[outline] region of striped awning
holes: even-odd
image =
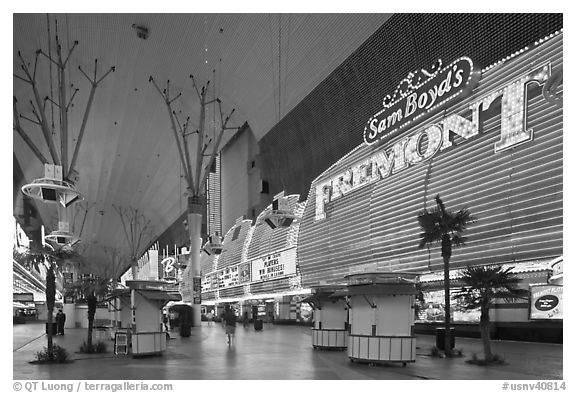
[[[504,264],[500,265],[505,269],[512,268],[511,273],[516,274],[540,272],[552,271],[551,264],[552,261],[557,261],[555,259],[541,260],[522,262]],[[420,278],[420,283],[430,283],[444,280],[443,272],[435,272],[433,273],[423,274]],[[460,278],[462,273],[465,269],[459,269],[455,270],[451,270],[449,273],[450,280],[456,280]]]
[[[335,291],[330,297],[334,298],[338,297],[360,295],[414,295],[418,293],[414,285],[410,284],[394,284],[390,285],[384,284],[370,284],[368,285],[354,285],[341,290]]]

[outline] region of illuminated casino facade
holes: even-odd
[[[313,181],[301,224],[298,252],[304,286],[325,283],[341,283],[344,276],[353,272],[378,270],[422,273],[424,288],[439,289],[443,264],[439,247],[418,249],[420,228],[416,219],[419,212],[434,205],[434,196],[440,195],[450,210],[468,208],[479,220],[466,231],[467,244],[455,250],[450,261],[453,287],[457,285],[458,270],[469,265],[499,264],[512,267],[522,278],[524,288],[548,284],[552,263],[563,254],[563,129],[561,91],[558,81],[563,66],[562,47],[563,37],[559,32],[497,64],[478,70],[479,79],[475,88],[464,97],[449,101],[431,113],[423,113],[419,122],[413,121],[394,131],[392,136],[369,129],[376,121],[369,121],[366,143],[360,145]],[[497,304],[496,322],[509,323],[528,322],[531,317],[529,300],[512,304]],[[417,95],[418,87],[410,86],[403,97]],[[553,330],[562,325],[546,325]],[[404,105],[410,106],[410,99],[404,99]],[[425,72],[432,81],[433,72]]]
[[[493,64],[480,68],[465,53],[459,59],[445,59],[408,75],[384,101],[381,110],[365,121],[365,128],[349,131],[363,133],[364,141],[312,181],[307,198],[299,203],[296,194],[289,197],[292,211],[299,217],[289,228],[269,228],[260,217],[254,222],[240,218],[224,237],[224,252],[218,256],[203,256],[203,305],[235,304],[239,311],[264,299],[275,305],[275,318],[279,318],[278,308],[293,301],[291,291],[307,292],[311,286],[343,283],[343,277],[351,273],[371,271],[399,271],[420,273],[426,307],[432,308],[443,302],[441,295],[443,262],[439,247],[418,248],[420,229],[416,217],[421,211],[434,205],[434,197],[439,194],[450,210],[468,208],[479,220],[466,231],[467,245],[454,250],[450,263],[451,286],[457,287],[459,270],[469,265],[501,265],[512,268],[532,297],[521,302],[497,304],[493,311],[497,337],[513,338],[537,327],[534,339],[562,340],[562,288],[549,280],[563,253],[563,118],[562,95],[563,35],[559,30]],[[280,255],[295,266],[285,272],[290,277],[259,276],[267,257]],[[534,313],[536,298],[551,293],[560,301],[554,313]],[[478,322],[478,314],[461,312],[454,308],[454,321],[465,331]],[[420,312],[419,329],[439,322],[435,315]],[[242,282],[242,278],[249,270],[250,281]],[[469,68],[461,72],[462,64]]]
[[[259,315],[267,320],[290,320],[291,306],[295,308],[294,296],[310,292],[302,288],[300,270],[297,263],[296,250],[300,221],[305,204],[298,202],[300,196],[279,194],[273,203],[260,213],[255,221],[241,217],[237,219],[235,225],[230,228],[222,240],[222,252],[217,254],[204,251],[201,258],[202,280],[202,304],[220,313],[224,304],[233,305],[241,316],[247,311],[252,318],[252,308],[257,306]],[[273,211],[278,211],[278,201],[284,205],[283,211],[290,216],[290,220],[282,222],[277,218],[270,218]],[[292,319],[302,318],[292,310]]]

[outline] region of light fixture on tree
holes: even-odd
[[[99,78],[97,77],[98,60],[94,59],[94,75],[89,77],[79,65],[78,68],[91,85],[91,88],[77,136],[72,140],[76,142],[70,160],[69,153],[69,141],[71,133],[69,127],[69,113],[79,89],[74,87],[72,81],[65,79],[71,75],[68,66],[72,54],[79,41],[75,41],[66,54],[62,52],[63,46],[56,34],[56,52],[49,46],[48,53],[39,48],[35,53],[35,58],[33,62],[27,61],[18,50],[21,75],[14,74],[15,78],[29,85],[32,93],[29,102],[31,115],[23,115],[19,113],[17,97],[13,97],[13,128],[44,166],[44,177],[35,180],[31,183],[24,185],[21,190],[25,195],[42,202],[59,204],[66,208],[83,199],[82,195],[76,190],[75,185],[78,181],[78,174],[76,167],[79,150],[88,120],[96,89],[100,82],[109,74],[116,70],[113,66]],[[57,82],[55,89],[50,89],[49,95],[43,97],[38,87],[44,85],[38,80],[38,76],[45,76],[47,72],[39,71],[40,57],[46,58],[50,65],[49,76],[52,83],[52,66],[55,66],[55,75]],[[36,126],[40,129],[50,157],[45,157],[42,151],[23,128],[20,119],[24,119]],[[60,214],[63,210],[59,210],[59,221],[66,221]],[[50,106],[52,110],[52,119],[49,110]],[[58,240],[59,235],[52,238]]]
[[[273,229],[283,227],[285,228],[290,226],[296,219],[296,217],[291,211],[289,207],[288,201],[288,197],[284,197],[284,190],[274,197],[274,199],[272,203],[263,214],[260,219],[264,221]]]
[[[213,235],[209,236],[208,240],[205,244],[202,249],[206,254],[211,255],[213,254],[218,255],[222,253],[223,249],[222,242],[220,237],[217,232]]]
[[[75,202],[83,200],[84,198],[71,182],[67,181],[62,178],[62,166],[45,163],[44,168],[44,177],[35,180],[31,183],[22,186],[21,191],[27,196],[46,203],[59,203],[66,208]]]
[[[52,232],[44,237],[44,239],[59,247],[61,247],[72,241],[74,239],[74,235],[72,233],[64,231],[52,231]]]
[[[54,246],[61,248],[65,247],[72,248],[80,242],[81,239],[75,238],[74,234],[69,231],[69,222],[58,222],[58,230],[53,231],[49,234],[44,236],[44,239],[49,242]]]
[[[65,245],[74,238],[73,234],[69,233],[70,232],[56,231],[52,231],[50,234],[45,236],[45,240],[56,244],[60,246],[64,246]]]

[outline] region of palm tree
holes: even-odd
[[[86,350],[91,353],[93,349],[92,340],[92,336],[94,325],[94,319],[98,302],[103,297],[111,291],[115,286],[114,280],[110,278],[104,278],[90,274],[82,276],[79,280],[74,283],[72,287],[80,296],[86,300],[88,308],[88,329],[86,345]]]
[[[418,246],[422,248],[431,243],[441,243],[441,253],[443,260],[444,274],[445,322],[444,320],[445,333],[444,350],[446,355],[451,355],[450,340],[450,329],[451,325],[450,310],[450,293],[449,264],[453,247],[461,246],[465,244],[466,238],[462,234],[466,229],[468,225],[474,223],[476,220],[467,209],[462,209],[457,212],[453,212],[446,210],[445,206],[438,193],[435,198],[436,203],[436,207],[429,210],[425,209],[421,211],[417,218],[419,224],[423,231],[420,235],[421,239]]]
[[[20,255],[20,260],[27,269],[33,268],[38,272],[41,265],[46,268],[46,287],[47,325],[47,349],[49,360],[54,361],[53,338],[53,313],[55,301],[56,289],[56,278],[55,273],[60,270],[65,260],[75,260],[80,259],[80,255],[72,249],[67,247],[63,247],[55,249],[50,246],[43,245],[40,247],[32,248]]]
[[[481,314],[479,327],[484,350],[485,361],[489,362],[494,359],[491,350],[489,330],[490,324],[489,310],[492,303],[497,299],[503,299],[507,301],[520,298],[525,298],[526,291],[516,287],[522,280],[511,273],[512,267],[505,269],[501,266],[467,266],[467,269],[463,271],[460,279],[463,284],[462,288],[452,297],[460,301],[460,306],[467,310],[471,310],[480,308]]]

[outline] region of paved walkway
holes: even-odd
[[[87,329],[67,329],[65,336],[54,336],[54,342],[66,348],[74,359],[73,363],[57,365],[37,365],[28,363],[46,344],[44,324],[30,323],[13,326],[13,380],[222,380],[226,379],[239,380],[420,380],[424,379],[449,380],[559,380],[563,378],[563,346],[558,344],[499,341],[493,342],[493,352],[502,355],[507,361],[508,365],[485,367],[470,365],[465,362],[474,353],[483,356],[479,339],[456,338],[456,348],[462,349],[465,357],[448,359],[429,357],[434,341],[434,336],[419,335],[417,341],[417,360],[405,367],[395,364],[370,366],[349,361],[345,351],[330,351],[314,350],[311,345],[310,327],[264,324],[264,331],[256,332],[252,326],[245,328],[238,324],[236,336],[232,345],[227,345],[224,331],[219,323],[204,323],[201,328],[193,328],[191,337],[183,338],[176,334],[169,340],[167,351],[161,356],[137,358],[113,355],[112,340],[107,354],[91,355],[77,353],[78,348],[87,335]]]

